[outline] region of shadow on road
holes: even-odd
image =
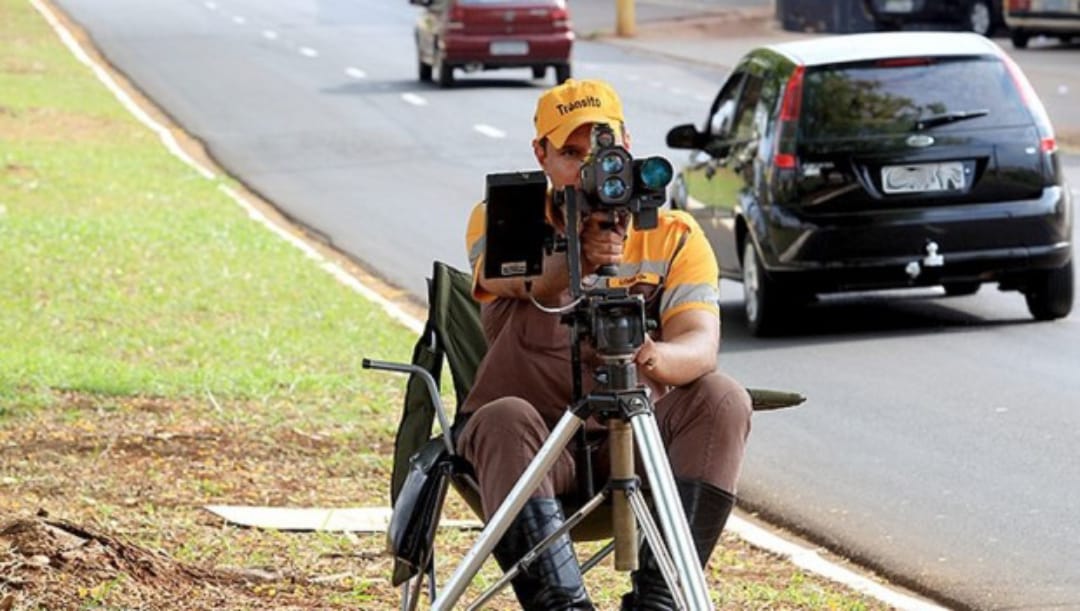
[[[829,343],[879,339],[886,335],[891,337],[963,332],[1000,326],[1036,323],[1028,316],[990,318],[973,312],[962,304],[971,304],[970,298],[953,298],[920,293],[912,295],[890,295],[861,294],[827,297],[798,311],[789,331],[779,337],[755,338],[749,334],[742,300],[721,302],[721,318],[723,322],[722,353],[745,352]]]

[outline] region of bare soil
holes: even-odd
[[[11,609],[394,609],[399,595],[389,581],[393,564],[384,550],[384,534],[290,533],[233,527],[201,508],[209,504],[315,507],[386,506],[394,416],[364,415],[353,424],[335,424],[333,418],[305,417],[287,406],[223,405],[216,400],[108,399],[60,393],[52,407],[0,421],[0,611]],[[726,534],[710,565],[709,583],[737,608],[819,609],[825,596],[845,591],[834,584],[803,573],[788,563]],[[587,575],[587,584],[600,608],[614,608],[628,583],[627,575],[611,570],[609,561]],[[474,533],[447,530],[439,534],[442,581],[471,543]],[[845,592],[846,608],[881,609],[885,606]],[[477,592],[497,578],[497,567],[489,561],[477,580]],[[448,510],[448,518],[475,519],[455,496]],[[508,594],[500,594],[491,608],[514,608]]]

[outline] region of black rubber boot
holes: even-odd
[[[676,484],[688,521],[695,549],[703,568],[717,542],[735,503],[734,495],[707,483],[696,480],[687,480],[676,478]],[[676,609],[674,600],[660,570],[659,564],[646,543],[639,552],[639,569],[632,573],[633,590],[622,598],[621,610],[626,611],[667,611]]]
[[[585,589],[579,564],[573,550],[569,536],[565,534],[557,539],[511,582],[516,595],[525,611],[585,610],[594,609]],[[565,522],[560,503],[554,498],[533,498],[528,500],[492,553],[505,572],[538,543],[560,527]]]

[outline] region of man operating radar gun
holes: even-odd
[[[600,80],[570,80],[541,94],[536,106],[533,151],[542,171],[489,174],[486,199],[475,208],[468,224],[467,245],[488,348],[455,426],[457,449],[475,468],[487,532],[494,533],[491,551],[505,571],[519,565],[510,582],[524,609],[593,609],[568,533],[559,530],[580,517],[564,515],[564,503],[589,507],[589,498],[610,500],[616,569],[632,571],[632,590],[622,597],[622,609],[706,609],[712,606],[702,572],[735,502],[736,486],[750,429],[751,401],[745,388],[717,368],[720,331],[716,258],[696,221],[684,212],[662,209],[673,168],[663,157],[632,158],[621,103],[613,88]],[[547,539],[550,544],[522,560],[526,553]],[[637,546],[639,526],[646,542]]]

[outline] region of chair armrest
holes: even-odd
[[[797,406],[805,401],[806,397],[799,393],[795,392],[775,390],[771,389],[747,388],[752,401],[752,406],[754,411],[766,411]]]

